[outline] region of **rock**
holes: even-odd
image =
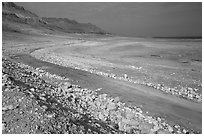
[[[112,100],[116,103],[118,103],[120,99],[118,98],[120,97],[116,97]]]
[[[127,79],[128,78],[127,74],[124,74],[124,78]]]
[[[180,126],[178,125],[174,125],[174,126],[177,130]]]
[[[109,112],[106,110],[103,112],[104,116],[108,117],[109,116]]]
[[[98,96],[100,97],[98,98],[105,99],[106,99],[107,95],[108,94],[103,94]]]
[[[34,105],[34,112],[36,116],[28,119],[33,120],[38,118],[37,122],[42,123],[41,126],[42,133],[61,133],[66,132],[70,133],[79,132],[84,129],[80,129],[80,123],[72,128],[73,124],[71,121],[67,121],[67,118],[73,118],[73,121],[77,121],[78,119],[85,120],[87,116],[82,116],[87,114],[91,116],[87,119],[93,121],[88,123],[91,125],[95,123],[93,118],[98,119],[102,121],[108,121],[108,124],[99,125],[100,132],[109,133],[120,133],[118,129],[122,131],[121,134],[126,132],[131,133],[153,133],[157,132],[163,134],[176,132],[176,130],[172,131],[172,127],[168,127],[168,124],[162,124],[163,118],[151,118],[145,114],[142,114],[142,110],[139,108],[135,110],[134,108],[126,108],[124,103],[120,102],[118,97],[112,98],[106,95],[101,95],[97,94],[97,92],[86,89],[78,89],[76,85],[72,85],[65,83],[58,87],[60,91],[58,92],[56,86],[53,86],[42,81],[38,77],[40,72],[35,72],[36,74],[34,78],[30,75],[29,71],[28,74],[24,72],[24,70],[14,67],[14,71],[5,71],[12,77],[24,83],[28,84],[33,87],[27,88],[26,93],[28,93],[41,99],[36,101],[37,108]],[[5,81],[5,85],[4,88],[10,88],[10,91],[16,92],[15,86],[11,80],[7,86],[8,81]],[[28,106],[30,101],[26,101],[27,98],[32,101],[35,101],[35,99],[31,99],[26,96],[25,99],[18,99],[22,97],[17,97],[16,102],[26,102],[25,107]],[[41,76],[48,76],[48,78],[60,78],[56,75],[53,75],[43,70]],[[13,111],[16,112],[22,116],[28,114],[19,108]],[[7,113],[6,110],[14,108],[12,107],[4,106],[2,109],[2,113]],[[57,101],[55,106],[54,102],[48,101],[45,99],[52,100],[46,95],[48,94]],[[67,124],[66,129],[67,130],[63,130],[63,123]],[[64,111],[61,109],[66,108],[72,109],[69,111]],[[116,130],[107,129],[108,125]],[[127,76],[126,81],[133,82]],[[181,95],[188,95],[189,92],[185,93],[185,92]],[[150,83],[149,86],[158,87]],[[97,133],[97,131],[92,132],[90,128],[90,133]],[[182,129],[183,134],[188,132]],[[178,92],[176,90],[170,89],[170,91]],[[32,70],[32,69],[26,67],[26,71],[27,70]],[[7,104],[4,101],[2,104],[3,105]],[[43,109],[48,111],[43,113]],[[7,116],[7,114],[2,114],[3,116]],[[12,72],[16,74],[12,76]],[[43,104],[43,106],[39,107],[39,105]],[[111,78],[115,75],[110,75]],[[71,101],[76,102],[78,103],[72,103]],[[56,116],[56,119],[51,119]],[[3,98],[7,99],[5,95]],[[52,108],[57,110],[55,112]],[[160,87],[162,88],[161,85],[157,85]],[[21,90],[23,87],[18,88]],[[14,103],[11,103],[16,107]],[[2,130],[4,129],[2,124]],[[48,105],[50,109],[48,110]],[[31,113],[29,109],[29,114]],[[70,102],[67,100],[70,99]],[[46,92],[45,94],[42,92]],[[29,131],[32,133],[33,131]],[[39,110],[36,109],[40,108]],[[56,113],[49,113],[54,112]],[[191,97],[191,95],[188,96]],[[65,120],[65,122],[62,121]]]
[[[169,132],[173,132],[173,128],[170,126],[168,126],[168,128]]]
[[[11,89],[8,88],[4,89],[5,92],[10,91],[10,90]]]
[[[131,119],[134,118],[134,114],[130,108],[126,108],[125,111],[126,117],[127,119]]]
[[[115,103],[111,102],[110,101],[107,105],[107,109],[110,110],[115,110],[116,108],[116,107]]]
[[[103,121],[105,121],[105,119],[104,115],[100,112],[98,116],[99,119]]]
[[[143,110],[139,107],[137,107],[136,110],[137,111],[139,112]]]
[[[161,118],[159,117],[157,117],[157,119],[160,123],[161,122]]]
[[[101,103],[99,99],[97,99],[95,103],[97,107],[100,107],[101,105]]]
[[[183,133],[186,134],[187,132],[187,130],[185,129],[183,129]]]
[[[132,133],[132,129],[134,128],[129,125],[124,125],[124,128],[125,132],[130,133]]]
[[[126,124],[130,124],[131,122],[131,120],[130,119],[122,118],[122,122]]]
[[[62,90],[65,91],[67,90],[65,89],[68,89],[72,87],[71,83],[69,82],[65,82],[62,86]]]
[[[48,108],[46,105],[42,105],[42,108],[45,110],[49,109]]]
[[[126,125],[122,122],[119,122],[118,125],[120,131],[124,131],[124,125]]]
[[[152,124],[147,123],[143,123],[139,125],[139,129],[141,130],[141,133],[146,134],[150,133],[151,127],[152,129]]]
[[[44,97],[41,96],[38,98],[44,101],[48,100]]]
[[[161,128],[157,125],[155,125],[153,129],[155,131],[157,131]]]
[[[24,113],[22,110],[20,111],[19,112],[20,115]]]
[[[168,131],[164,130],[161,130],[157,131],[157,134],[170,134]]]
[[[101,104],[100,108],[102,109],[106,109],[107,105],[106,107],[107,104],[106,101],[102,101]]]
[[[3,111],[7,110],[7,106],[3,106],[5,107],[2,107],[2,111]]]
[[[36,90],[33,88],[31,88],[30,91],[34,92]]]
[[[45,95],[47,94],[44,93],[40,94],[40,96],[47,96]]]
[[[32,94],[30,94],[30,97],[32,98],[36,97]]]
[[[130,120],[129,124],[133,126],[138,126],[141,122],[142,121],[136,120]]]
[[[5,125],[6,127],[5,123],[2,123],[2,131],[5,130]]]
[[[52,118],[56,115],[50,113],[50,114],[45,115],[49,118]]]
[[[2,107],[3,112],[4,111],[6,110],[10,110],[14,109],[14,106],[13,105],[10,105]]]

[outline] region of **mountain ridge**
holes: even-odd
[[[40,17],[34,13],[28,10],[21,6],[19,6],[12,2],[2,2],[2,20],[3,31],[23,32],[25,33],[29,31],[29,32],[33,32],[50,33],[55,32],[74,33],[88,33],[103,34],[107,34],[107,33],[97,26],[90,23],[80,23],[75,20],[71,20],[67,18],[44,17]]]

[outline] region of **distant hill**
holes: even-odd
[[[193,36],[189,37],[191,36],[185,37],[177,36],[179,37],[152,37],[154,38],[167,39],[202,39],[202,36],[197,36],[191,37]]]
[[[19,6],[14,3],[10,2],[3,2],[2,5],[2,27],[3,31],[21,32],[24,33],[52,33],[56,32],[75,33],[92,33],[101,34],[105,34],[107,33],[98,27],[90,23],[80,23],[74,20],[71,20],[67,18],[54,18],[40,17],[37,15],[27,10],[23,7]]]

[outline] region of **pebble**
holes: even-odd
[[[177,130],[179,127],[179,125],[174,125],[174,126]]]
[[[44,97],[41,96],[38,98],[44,101],[48,100]]]
[[[150,132],[150,131],[153,126],[151,124],[145,123],[143,123],[139,125],[139,129],[140,129],[142,133],[146,134]]]
[[[99,116],[98,116],[100,120],[105,121],[105,118],[103,114],[101,113],[99,113]]]
[[[31,88],[30,91],[34,92],[36,90],[33,88]]]
[[[118,98],[120,97],[116,97],[113,99],[115,103],[118,103],[120,99]]]
[[[45,110],[47,110],[49,108],[45,105],[40,106]]]
[[[106,110],[103,112],[104,116],[108,117],[109,116],[109,112]]]
[[[5,129],[5,125],[6,127],[5,123],[2,123],[2,131],[6,130]]]
[[[30,94],[30,97],[32,98],[36,97],[32,94]]]
[[[46,116],[49,118],[52,118],[56,115],[52,114],[47,114]]]
[[[11,89],[7,88],[3,90],[6,92],[11,91],[9,90]]]
[[[132,119],[134,117],[134,113],[132,112],[130,108],[126,108],[125,113],[126,111],[125,115],[126,114],[127,119]]]
[[[187,133],[186,129],[183,129],[183,133],[186,134]]]
[[[173,132],[173,128],[170,126],[168,126],[168,128],[169,132]]]
[[[111,102],[110,101],[107,105],[107,109],[110,110],[115,110],[116,108],[116,107],[115,103]]]
[[[124,125],[126,125],[122,122],[120,122],[118,123],[119,129],[120,131],[124,131]]]
[[[6,110],[10,110],[14,109],[14,106],[13,105],[10,105],[2,107],[3,112],[4,111]]]
[[[162,121],[160,117],[157,117],[157,119],[160,123]]]

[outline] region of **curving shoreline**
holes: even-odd
[[[13,79],[21,79],[20,83],[32,86],[26,89],[25,94],[29,94],[26,99],[32,99],[35,104],[37,100],[39,108],[46,111],[38,114],[40,118],[48,123],[51,121],[53,131],[53,133],[127,133],[202,133],[200,118],[202,118],[202,111],[200,107],[202,100],[202,95],[193,94],[197,91],[193,88],[183,88],[184,99],[180,99],[180,90],[177,88],[172,88],[166,87],[160,84],[140,81],[144,78],[133,79],[128,73],[124,74],[123,73],[114,74],[115,72],[108,69],[101,69],[95,65],[92,65],[97,58],[85,57],[86,61],[84,63],[80,55],[75,57],[75,55],[71,53],[71,58],[66,58],[70,56],[58,54],[53,52],[53,48],[63,48],[65,46],[71,46],[78,45],[79,47],[83,44],[95,46],[93,42],[84,43],[86,40],[82,43],[77,40],[73,42],[65,40],[57,44],[54,40],[51,45],[46,45],[42,44],[38,46],[33,45],[29,47],[24,46],[15,48],[9,48],[4,56],[10,56],[11,59],[17,61],[20,67],[15,67],[21,71],[11,69],[16,72],[15,76],[8,74],[3,75],[3,78],[9,76],[8,80],[10,81],[10,76],[16,77]],[[18,88],[9,90],[7,87],[2,91],[7,93],[12,92],[24,93],[24,89],[19,85],[14,84],[10,87]],[[145,67],[134,66],[130,65],[121,65],[120,68],[131,69],[138,71],[144,71]],[[4,116],[7,116],[7,112],[13,112],[12,103],[8,105],[4,105]],[[53,122],[59,123],[59,127],[64,125],[62,124],[67,122],[71,125],[67,129],[58,130],[58,127]],[[43,133],[51,133],[52,129],[45,127],[49,126],[45,123],[38,126],[45,131]],[[98,59],[98,64],[100,64],[102,60],[104,66],[116,67],[120,65],[120,63],[111,65],[104,60]],[[13,130],[7,123],[3,122],[4,129],[6,133],[11,133]],[[63,113],[67,104],[70,108],[70,116],[66,117]],[[80,121],[81,120],[79,128],[73,124],[74,120]],[[95,128],[91,131],[84,130],[84,126]],[[194,97],[190,96],[184,96],[192,93],[194,96],[198,95],[197,99],[190,99]],[[54,103],[48,98],[52,98],[56,100]],[[49,108],[56,104],[57,104],[53,110]],[[12,83],[20,82],[12,79]],[[129,104],[138,105],[136,106],[126,106]],[[16,65],[9,65],[6,69]],[[94,61],[89,62],[89,58]],[[41,88],[35,88],[36,85]],[[26,50],[25,53],[21,48]],[[59,122],[60,118],[63,123]],[[164,90],[157,91],[162,88]],[[38,94],[42,92],[42,96]],[[117,96],[121,98],[113,98]],[[132,116],[132,112],[134,116],[132,120]],[[13,127],[15,131],[17,127]],[[61,46],[55,46],[59,44]],[[38,78],[36,80],[36,74]],[[132,123],[133,119],[135,123]],[[12,124],[10,121],[8,124]],[[86,65],[87,63],[91,65]],[[126,103],[121,103],[122,101]]]
[[[72,85],[68,82],[66,78],[51,74],[39,68],[34,68],[24,64],[20,63],[13,63],[6,59],[3,59],[3,78],[4,83],[11,77],[24,83],[30,85],[34,84],[39,83],[39,87],[35,86],[30,88],[30,90],[26,90],[32,98],[38,97],[41,100],[49,103],[49,98],[50,96],[54,97],[57,101],[66,107],[70,107],[74,109],[77,113],[73,115],[76,118],[80,118],[80,120],[83,120],[83,115],[87,115],[90,119],[90,120],[95,119],[106,124],[105,126],[114,129],[110,132],[115,133],[189,133],[189,131],[180,127],[180,126],[176,125],[172,127],[165,122],[165,120],[159,117],[157,118],[146,115],[143,113],[141,108],[137,107],[125,107],[123,102],[122,104],[118,98],[113,98],[104,94],[98,95],[97,91],[92,91],[88,89],[84,89],[76,85]],[[54,79],[61,80],[65,80],[65,83],[59,83],[58,86],[49,85],[49,83],[42,84],[41,78],[45,76],[50,77]],[[55,112],[50,112],[43,115],[48,118],[52,118],[53,116],[57,116]],[[40,86],[44,85],[48,84],[48,88],[44,90],[39,90]],[[88,122],[94,126],[96,122],[94,123]],[[50,108],[47,104],[47,108],[44,106],[45,109]],[[100,128],[104,128],[99,124]],[[13,68],[9,67],[12,66]]]
[[[197,88],[185,87],[181,87],[180,89],[176,87],[172,88],[165,86],[162,84],[154,84],[149,82],[143,81],[139,80],[141,79],[134,80],[130,78],[129,77],[129,76],[125,74],[124,76],[120,77],[113,73],[110,73],[99,71],[94,68],[90,67],[87,65],[82,64],[75,61],[70,58],[66,58],[56,53],[54,53],[50,51],[47,49],[40,49],[31,53],[31,57],[32,56],[43,61],[49,62],[55,64],[67,67],[71,67],[75,69],[78,69],[92,73],[106,77],[107,77],[119,80],[130,82],[135,84],[139,84],[154,88],[168,94],[174,95],[181,98],[189,100],[195,102],[202,102],[202,94],[198,93],[197,92]],[[138,68],[136,67],[135,69],[139,70],[141,69],[140,67]]]

